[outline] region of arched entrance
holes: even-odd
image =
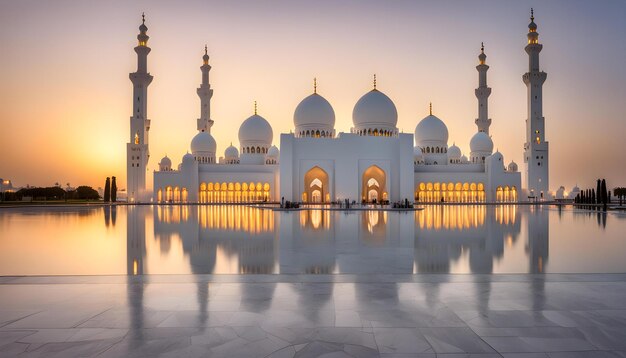
[[[372,165],[364,171],[362,178],[362,200],[368,202],[379,202],[388,200],[386,189],[386,176],[384,171],[376,165]]]
[[[304,187],[302,195],[302,201],[310,203],[321,203],[330,202],[330,192],[328,174],[324,170],[317,166],[316,166],[307,171],[304,177]]]

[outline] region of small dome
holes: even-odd
[[[294,124],[296,128],[301,127],[319,129],[333,129],[335,124],[335,114],[333,109],[329,102],[323,97],[316,93],[314,93],[302,100],[295,109],[294,116]]]
[[[268,151],[267,156],[270,157],[274,158],[278,158],[280,153],[279,149],[274,144]]]
[[[232,145],[232,142],[231,145],[225,149],[224,156],[227,159],[237,159],[239,156],[239,152],[237,148]]]
[[[376,128],[383,127],[388,129],[391,128],[396,128],[397,120],[398,116],[396,107],[390,98],[383,93],[375,89],[360,97],[353,110],[353,123],[356,128]]]
[[[144,33],[147,32],[148,29],[146,25],[144,24],[146,23],[142,23],[139,27],[140,32]]]
[[[461,158],[461,162],[464,163],[468,163],[469,161],[467,156],[463,155]]]
[[[420,121],[415,129],[415,139],[416,145],[421,146],[429,145],[433,142],[437,142],[443,146],[447,145],[448,139],[448,131],[447,127],[443,121],[437,117],[431,114]]]
[[[572,192],[580,192],[580,189],[577,185],[573,187],[571,191]]]
[[[462,155],[462,153],[459,147],[454,144],[452,146],[448,148],[447,155],[448,153],[448,158],[451,159],[460,160]]]
[[[195,160],[193,155],[189,153],[186,153],[182,158],[182,164],[193,163]]]
[[[518,165],[513,161],[511,161],[508,166],[508,171],[511,172],[517,172],[518,170]]]
[[[216,153],[216,142],[212,136],[208,132],[202,131],[195,135],[191,142],[191,152],[195,154],[196,153],[203,152]]]
[[[493,161],[498,161],[502,163],[502,167],[504,167],[503,159],[503,155],[498,151],[497,151],[490,156]]]
[[[166,156],[162,158],[159,164],[162,167],[166,167],[171,168],[172,163],[170,158],[166,155]]]
[[[493,142],[489,136],[484,132],[477,132],[471,139],[470,144],[470,148],[471,152],[482,152],[491,153],[493,150]]]
[[[264,144],[268,146],[272,143],[273,135],[273,130],[267,120],[257,114],[254,114],[242,123],[239,129],[238,137],[241,144],[244,145],[251,142]]]
[[[421,148],[419,147],[414,147],[414,158],[422,158],[423,154]]]

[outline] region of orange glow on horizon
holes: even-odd
[[[201,103],[195,91],[200,83],[204,43],[208,43],[211,85],[215,92],[211,103],[212,133],[218,144],[217,158],[231,142],[238,148],[237,127],[254,112],[249,104],[258,98],[260,112],[273,126],[274,144],[279,145],[280,134],[293,131],[292,115],[299,101],[314,92],[309,79],[316,77],[317,92],[329,101],[336,112],[336,132],[350,132],[353,105],[371,88],[371,73],[377,73],[377,89],[387,94],[398,107],[398,129],[409,134],[426,114],[427,102],[437,102],[437,116],[447,124],[450,133],[449,144],[455,142],[467,156],[471,135],[475,133],[477,72],[475,66],[481,40],[486,42],[490,68],[487,83],[494,90],[489,99],[490,134],[507,162],[523,163],[523,145],[525,141],[526,89],[520,77],[528,69],[526,47],[529,3],[463,5],[453,9],[443,4],[381,3],[351,5],[279,2],[280,14],[254,2],[217,4],[190,1],[183,9],[167,3],[146,3],[118,6],[92,1],[76,4],[69,10],[54,2],[3,3],[0,13],[3,47],[7,55],[0,67],[0,99],[0,127],[5,135],[0,143],[0,175],[17,186],[34,185],[49,186],[56,182],[103,187],[106,176],[117,176],[119,189],[126,187],[126,156],[133,89],[127,75],[137,68],[135,51],[141,12],[145,10],[151,51],[147,68],[155,78],[148,91],[148,118],[152,120],[149,138],[148,186],[152,188],[152,172],[166,152],[176,167],[195,133]],[[578,5],[564,16],[560,2],[541,4],[536,21],[541,31],[541,68],[548,73],[543,100],[546,130],[543,140],[550,142],[551,188],[592,185],[598,175],[617,187],[626,177],[626,167],[612,164],[626,162],[626,151],[613,149],[626,129],[626,103],[622,100],[626,78],[617,35],[622,33],[622,4],[608,4],[601,8],[590,4]],[[594,71],[579,72],[580,67],[593,65]],[[23,26],[25,17],[38,26]],[[581,152],[580,143],[595,143]],[[426,45],[419,42],[420,37],[429,39]],[[578,26],[584,16],[587,26]]]

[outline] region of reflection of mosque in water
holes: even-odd
[[[261,210],[245,206],[157,206],[154,213],[155,239],[159,241],[163,247],[164,243],[170,243],[173,236],[179,236],[182,243],[184,253],[189,254],[190,263],[193,273],[276,273],[275,233],[274,212],[270,210]]]
[[[522,222],[519,206],[513,205],[489,206],[482,205],[472,206],[443,206],[426,206],[424,210],[415,213],[416,228],[415,243],[415,272],[432,273],[450,273],[452,265],[466,258],[468,262],[467,272],[476,273],[493,273],[494,263],[503,257],[505,248],[511,248],[519,239]],[[525,217],[527,221],[528,244],[525,248],[525,253],[529,261],[529,272],[543,272],[548,256],[548,217],[541,207],[533,207]]]
[[[180,245],[193,274],[246,274],[250,273],[321,274],[344,273],[362,274],[385,273],[439,273],[458,272],[489,273],[501,271],[495,267],[507,249],[529,263],[527,272],[545,273],[548,256],[548,215],[541,206],[519,207],[515,205],[489,206],[482,205],[470,206],[442,205],[426,206],[423,211],[411,212],[303,210],[294,212],[277,212],[245,206],[178,206],[128,207],[127,271],[129,275],[146,273],[146,220],[152,218],[154,222],[154,241],[158,243],[161,255],[170,253],[171,245]],[[514,248],[520,237],[527,238],[523,252]],[[511,270],[523,272],[523,261]]]
[[[280,273],[305,273],[316,274],[339,273],[409,273],[412,266],[412,241],[414,226],[412,215],[405,213],[396,213],[390,214],[384,211],[351,211],[303,210],[303,211],[281,213],[280,226]]]

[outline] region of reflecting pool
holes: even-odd
[[[202,274],[314,274],[509,273],[626,273],[626,213],[602,213],[545,206],[507,205],[431,205],[419,211],[356,211],[308,210],[285,212],[241,205],[175,206],[148,206],[27,208],[0,208],[0,275]]]

